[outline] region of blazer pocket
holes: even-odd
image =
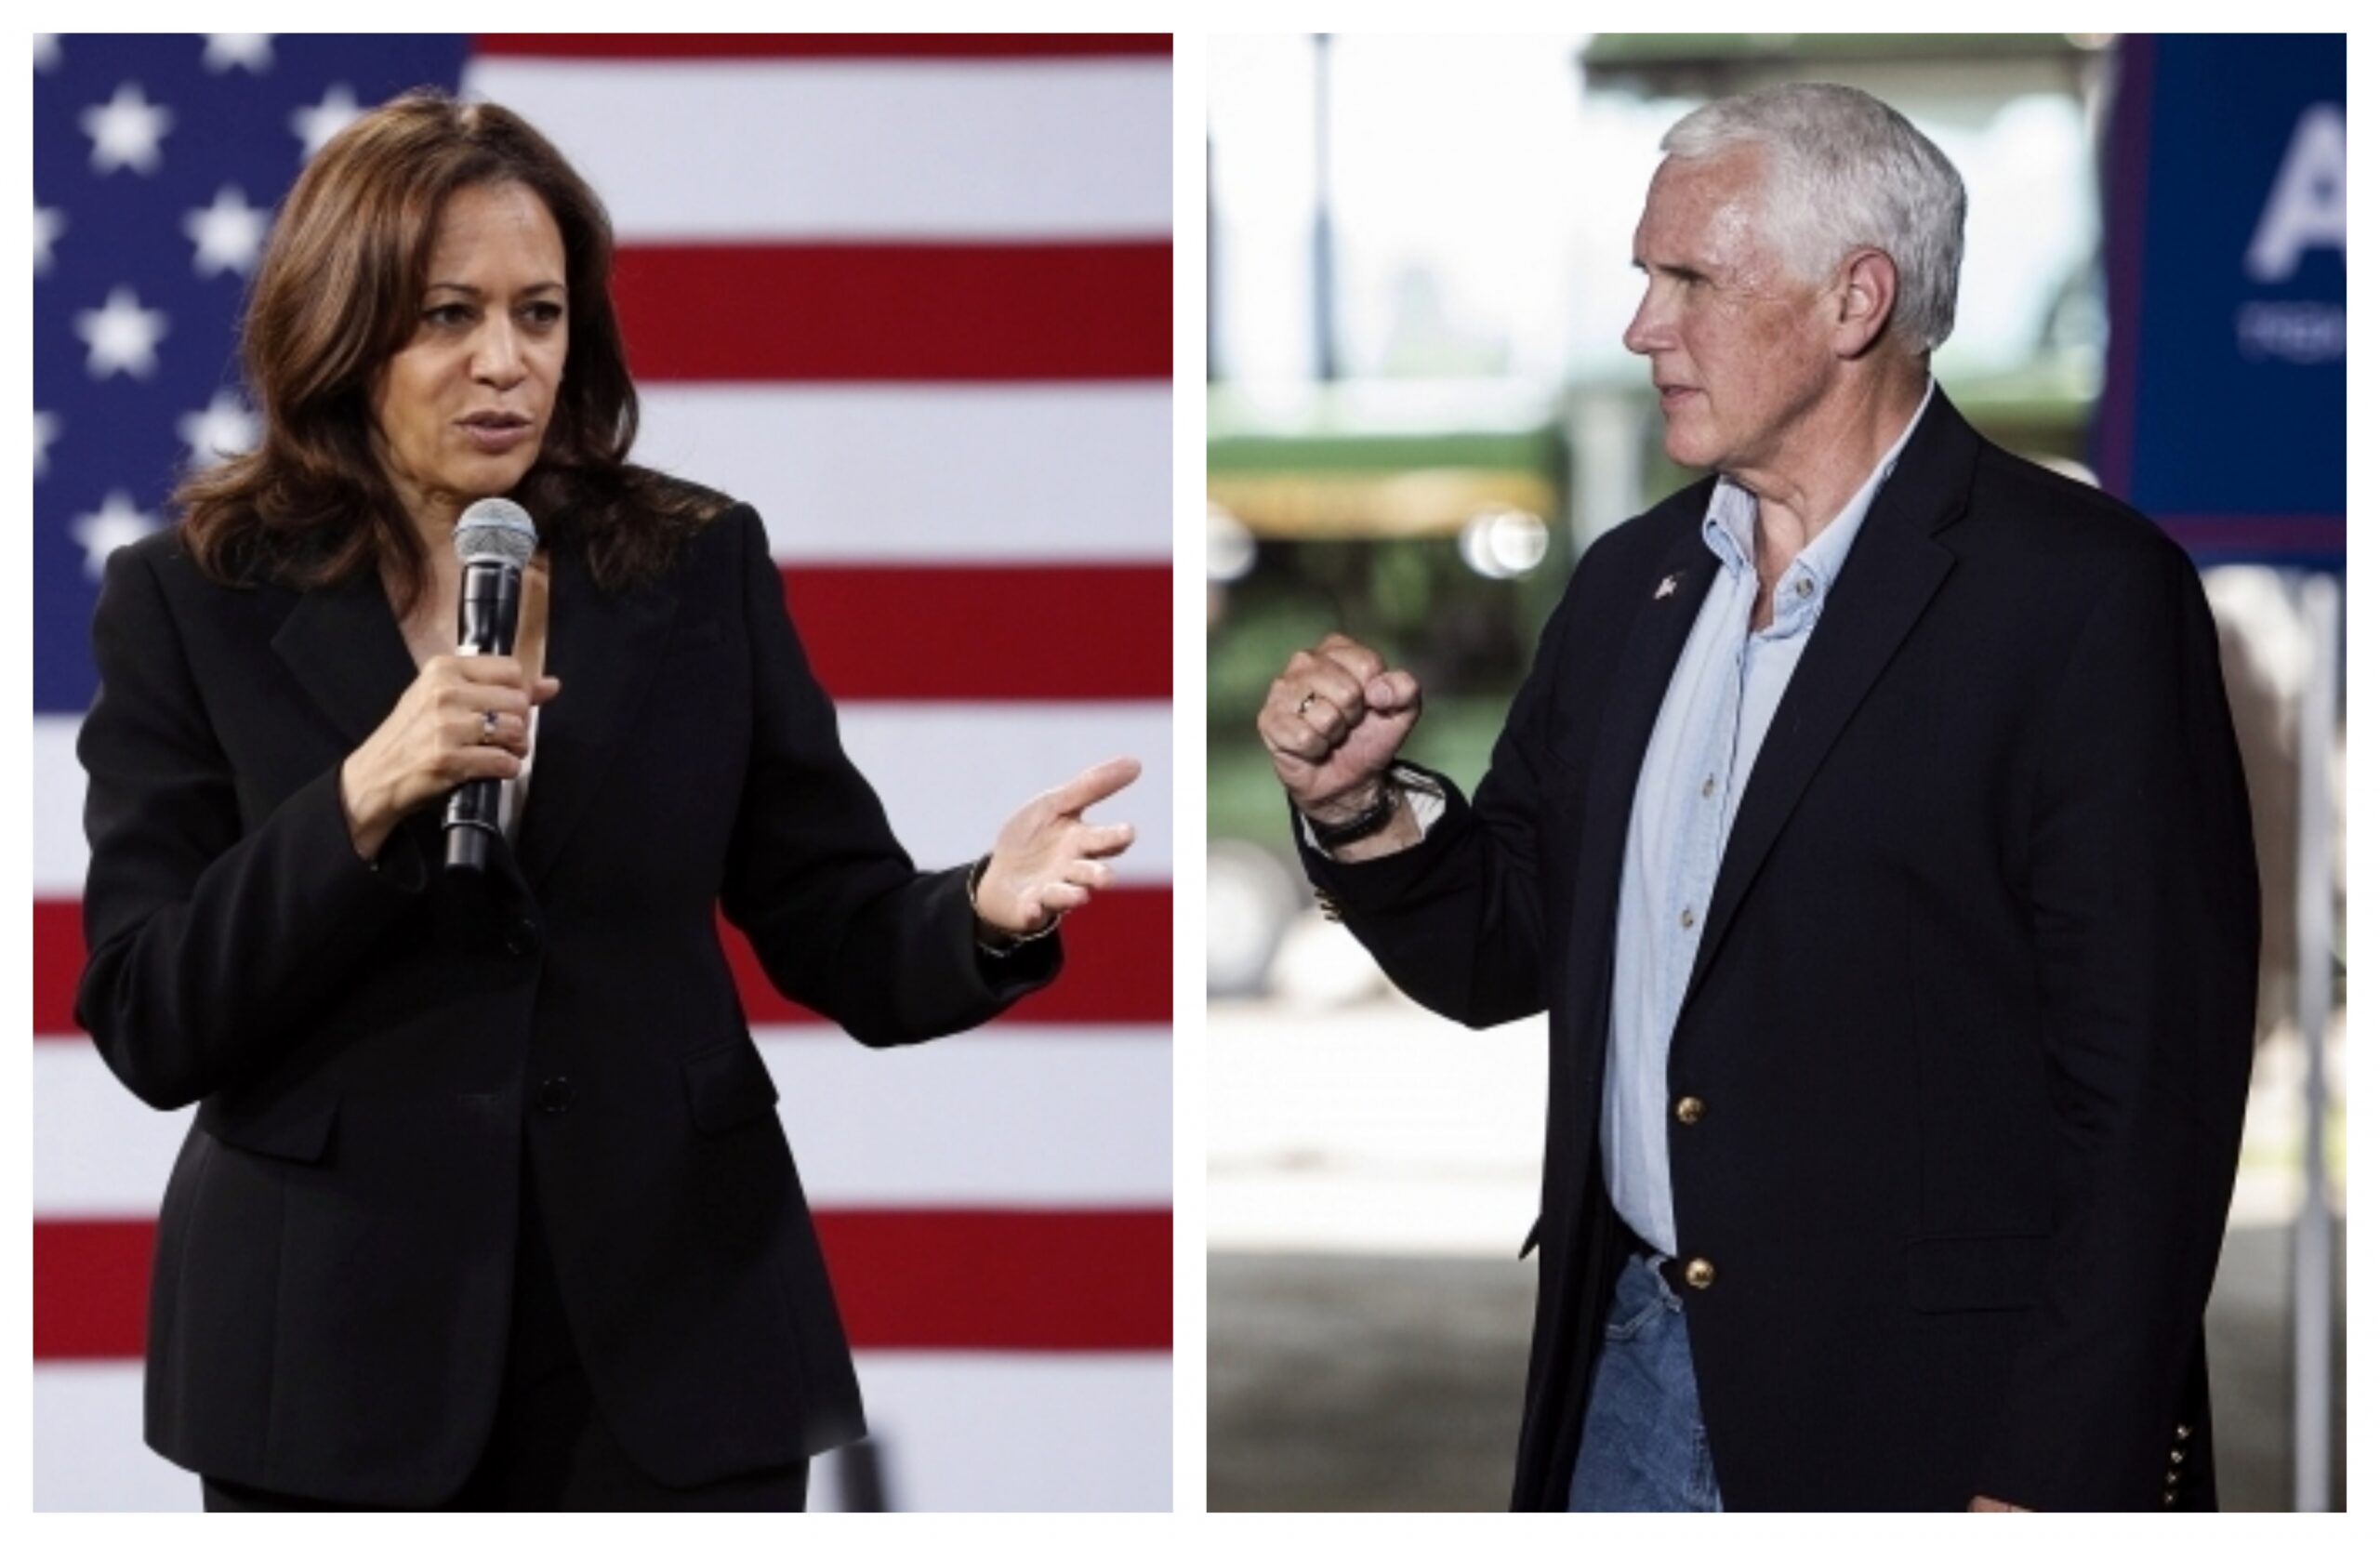
[[[2049,1236],[2041,1233],[1932,1237],[1910,1243],[1906,1257],[1908,1292],[1911,1307],[1920,1312],[1949,1312],[2016,1309],[2030,1305],[2038,1299],[2040,1276],[2046,1257]]]
[[[266,1103],[248,1105],[211,1098],[200,1105],[195,1126],[225,1146],[276,1158],[309,1164],[321,1160],[327,1149],[338,1109],[338,1096],[335,1091],[300,1090]]]
[[[698,1050],[685,1059],[683,1066],[693,1122],[698,1130],[712,1133],[773,1112],[779,1096],[757,1046],[747,1033],[730,1041]]]

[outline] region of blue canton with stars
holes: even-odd
[[[418,85],[457,89],[468,47],[461,36],[64,36],[34,39],[34,712],[82,714],[97,686],[87,631],[106,553],[166,522],[168,492],[194,456],[245,448],[255,431],[239,383],[236,334],[239,311],[270,217],[313,148],[357,111]]]

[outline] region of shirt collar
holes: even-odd
[[[1934,396],[1937,386],[1929,377],[1926,392],[1900,433],[1843,508],[1812,542],[1798,554],[1780,583],[1776,610],[1779,627],[1788,632],[1804,612],[1813,613],[1833,582],[1878,491],[1896,468],[1897,460]],[[1724,473],[1715,486],[1703,525],[1705,542],[1732,575],[1740,575],[1752,571],[1757,496]]]

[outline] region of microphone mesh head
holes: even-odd
[[[525,565],[537,548],[537,533],[531,519],[519,504],[508,499],[489,498],[477,501],[464,511],[452,537],[456,555],[464,563],[493,559],[515,569]]]

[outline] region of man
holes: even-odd
[[[1982,442],[1928,376],[1954,312],[1965,195],[1941,152],[1883,103],[1845,87],[1796,85],[1710,104],[1671,129],[1634,241],[1646,290],[1625,343],[1650,362],[1673,458],[1716,472],[1593,545],[1548,626],[1474,800],[1395,756],[1422,710],[1419,683],[1344,636],[1293,657],[1259,715],[1317,890],[1409,995],[1474,1026],[1552,1011],[1538,1304],[1513,1506],[1524,1509],[2156,1508],[2214,1506],[2202,1322],[2228,1203],[2251,1053],[2258,906],[2245,795],[2202,590],[2184,556],[2136,513]]]

